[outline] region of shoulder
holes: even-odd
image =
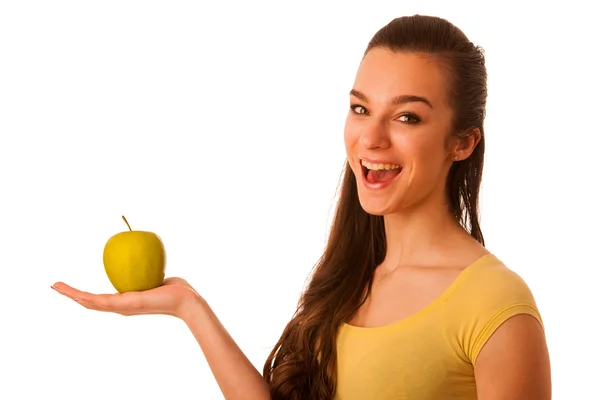
[[[543,329],[543,323],[533,295],[528,285],[519,274],[512,270],[493,254],[483,257],[465,270],[455,290],[446,300],[444,307],[444,322],[448,337],[452,345],[465,361],[474,364],[482,348],[495,331],[507,320],[516,315],[525,314],[534,318]]]
[[[458,297],[475,295],[481,300],[500,300],[506,298],[520,299],[526,301],[533,301],[533,296],[527,284],[519,274],[511,269],[493,254],[489,254],[476,261],[473,265],[469,266],[461,285],[460,290],[456,293]]]

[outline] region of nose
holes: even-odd
[[[359,139],[361,145],[366,149],[378,149],[376,148],[384,149],[389,148],[391,144],[389,134],[381,122],[375,122],[368,124],[364,126]]]

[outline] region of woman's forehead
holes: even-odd
[[[433,56],[409,52],[397,52],[382,48],[371,49],[365,56],[358,69],[353,89],[362,93],[372,102],[387,102],[398,96],[411,95],[427,98],[434,105],[444,101],[447,90],[447,84],[442,64]]]

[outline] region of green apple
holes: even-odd
[[[106,243],[103,254],[103,261],[106,273],[111,283],[119,293],[148,290],[160,286],[165,276],[166,256],[164,246],[159,236],[152,232],[142,231],[132,231],[127,221],[123,215],[123,219],[130,230],[113,235]]]

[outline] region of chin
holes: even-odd
[[[365,199],[363,200],[359,195],[359,201],[362,208],[365,212],[371,215],[378,216],[382,216],[396,212],[391,205],[387,203],[383,204],[382,202],[374,201],[371,199],[367,200]]]

